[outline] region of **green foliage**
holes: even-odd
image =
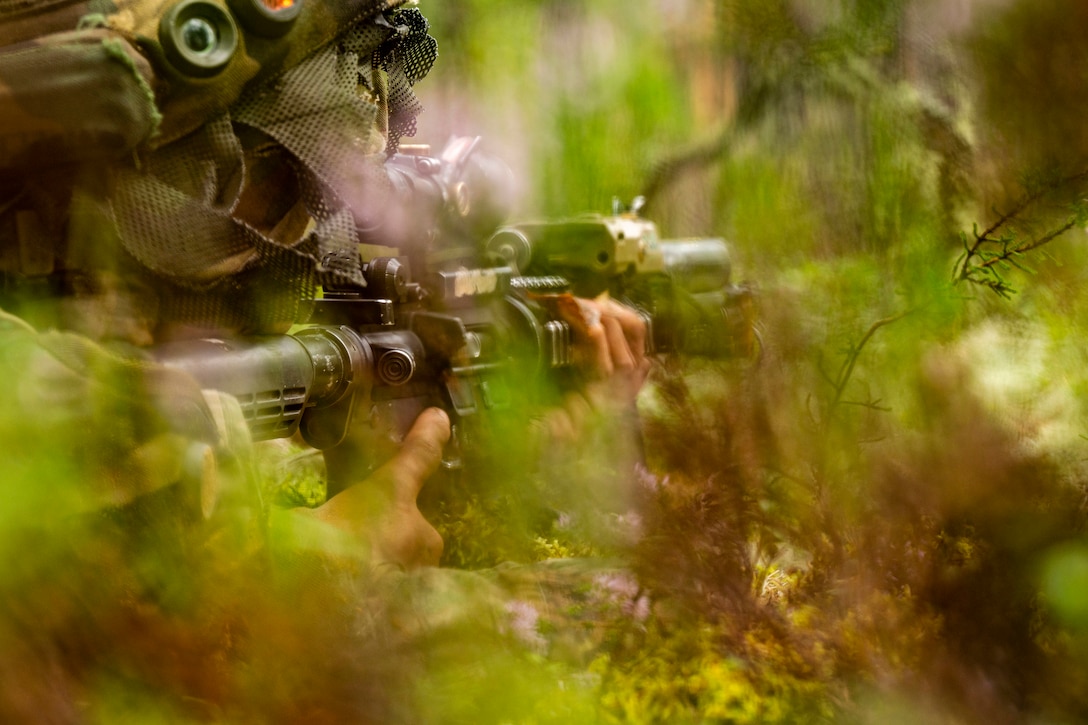
[[[259,477],[265,499],[277,507],[288,508],[299,507],[312,508],[325,501],[326,493],[324,465],[319,452],[290,441],[277,441],[264,445],[259,461]]]
[[[1050,609],[1063,621],[1080,630],[1088,626],[1088,551],[1083,544],[1078,543],[1057,548],[1049,553],[1042,568],[1042,592]]]
[[[601,702],[607,715],[605,722],[626,723],[694,723],[717,722],[744,723],[812,723],[833,721],[836,710],[826,684],[811,677],[811,667],[767,630],[753,631],[743,648],[753,655],[752,660],[722,651],[721,632],[704,623],[690,622],[671,628],[655,622],[636,639],[637,655],[632,651],[601,655],[589,668],[601,677]]]
[[[426,106],[420,139],[439,144],[448,133],[481,133],[527,184],[527,214],[567,215],[650,190],[650,209],[669,232],[724,236],[732,242],[739,275],[758,282],[763,354],[761,361],[659,361],[640,403],[647,457],[637,482],[638,518],[615,506],[598,520],[589,516],[617,479],[603,457],[561,451],[544,460],[556,488],[535,477],[522,420],[497,427],[504,460],[485,482],[455,482],[423,506],[446,540],[445,563],[462,570],[380,582],[303,557],[273,563],[253,542],[289,534],[226,504],[207,535],[193,536],[155,506],[108,506],[81,481],[116,482],[133,470],[121,454],[149,425],[105,389],[95,390],[92,420],[108,414],[116,426],[99,451],[82,449],[89,425],[21,385],[17,407],[39,415],[0,414],[0,436],[9,446],[0,519],[0,664],[8,679],[48,706],[41,720],[73,721],[63,702],[91,703],[85,717],[104,721],[335,722],[1078,722],[1088,717],[1088,462],[1088,290],[1084,191],[1082,10],[1054,0],[976,5],[970,26],[956,28],[953,4],[914,1],[696,0],[639,7],[610,0],[488,3],[468,0],[426,7],[443,56],[419,92]],[[572,586],[561,599],[542,596],[555,581],[554,561],[618,554],[637,579],[631,599],[593,603],[594,584]],[[261,461],[264,500],[312,507],[322,496],[320,473],[289,448]],[[20,381],[41,365],[24,344],[0,347],[0,373]],[[513,597],[503,578],[516,577],[547,605],[516,627],[510,616],[533,597]]]
[[[498,565],[504,562],[537,560],[533,553],[537,546],[532,533],[518,526],[523,514],[523,507],[509,497],[482,498],[477,494],[470,493],[457,500],[447,500],[435,511],[428,511],[428,517],[443,536],[445,544],[442,560],[450,566],[471,569],[479,569]]]
[[[454,110],[443,108],[421,118],[420,136],[439,144],[451,133],[479,134],[512,165],[520,178],[531,183],[531,213],[563,216],[586,210],[608,211],[613,196],[630,199],[640,191],[639,182],[658,155],[691,137],[691,122],[680,109],[690,106],[683,59],[670,52],[670,43],[689,40],[663,31],[651,15],[632,11],[627,4],[609,0],[603,2],[495,3],[469,2],[437,7],[428,13],[443,56],[427,85],[448,87],[433,97],[454,103]]]
[[[499,723],[514,722],[535,725],[597,722],[599,709],[593,678],[555,662],[534,655],[506,651],[498,647],[478,652],[479,659],[469,665],[476,673],[476,677],[466,677],[463,669],[455,668],[437,671],[434,676],[422,682],[417,697],[422,704],[418,714],[422,722],[446,723],[477,722]]]
[[[1081,62],[1055,63],[1084,54],[1061,3],[1014,2],[1007,10],[975,7],[968,24],[946,4],[729,0],[724,3],[684,3],[672,13],[689,21],[681,44],[668,40],[672,26],[660,19],[656,37],[629,45],[655,53],[652,72],[607,42],[596,48],[613,66],[584,62],[576,96],[561,85],[545,89],[531,63],[509,74],[509,90],[532,84],[534,102],[514,125],[529,130],[518,152],[525,168],[546,170],[532,197],[532,214],[600,207],[602,198],[649,190],[649,210],[669,230],[730,238],[742,275],[759,282],[765,356],[759,368],[689,364],[658,369],[643,403],[653,488],[636,565],[644,585],[685,612],[674,619],[657,610],[632,642],[601,655],[591,668],[601,677],[601,701],[615,721],[969,721],[1012,718],[1077,719],[1086,705],[1077,692],[1088,664],[1080,634],[1084,465],[1085,255],[1082,245],[1050,243],[1081,238],[1085,222],[1081,154],[1060,152],[1079,143]],[[593,44],[603,15],[626,34],[640,30],[636,12],[601,3],[534,5],[525,15],[540,33],[527,47],[546,47],[549,32]],[[485,48],[474,61],[493,88],[499,82]],[[633,119],[652,119],[665,133],[648,132]],[[970,296],[977,285],[998,294]]]

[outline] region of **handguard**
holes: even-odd
[[[732,261],[728,245],[720,238],[661,239],[654,222],[638,217],[639,199],[628,212],[616,208],[611,216],[587,215],[565,220],[529,222],[502,228],[489,239],[487,247],[524,275],[517,284],[540,295],[555,287],[589,299],[605,294],[640,311],[649,328],[647,354],[680,353],[710,357],[750,357],[758,351],[752,289],[731,283]]]
[[[190,373],[203,387],[228,393],[237,398],[254,440],[264,440],[291,436],[300,430],[307,441],[316,448],[325,449],[339,444],[343,438],[357,397],[369,391],[373,373],[373,348],[366,340],[348,328],[313,326],[292,335],[275,336],[251,340],[204,339],[169,343],[155,349],[155,358],[160,364]]]

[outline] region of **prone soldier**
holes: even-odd
[[[222,680],[237,658],[251,666],[261,648],[237,646],[235,611],[244,600],[258,621],[275,621],[278,609],[247,599],[264,570],[270,540],[294,542],[286,559],[305,558],[317,531],[320,552],[346,553],[346,572],[374,573],[437,564],[443,543],[415,504],[423,482],[439,467],[451,430],[447,412],[424,409],[388,461],[316,508],[270,513],[262,502],[254,450],[238,401],[159,363],[143,352],[154,345],[199,337],[282,333],[307,313],[319,287],[365,286],[357,245],[397,241],[418,233],[415,210],[403,204],[386,165],[421,108],[411,88],[429,69],[437,53],[420,11],[399,0],[116,0],[112,3],[40,1],[0,7],[0,309],[0,369],[17,391],[0,425],[6,451],[19,451],[6,481],[14,495],[5,543],[9,549],[55,536],[59,542],[11,567],[3,587],[3,671],[22,671],[19,683],[34,683],[24,695],[5,694],[0,710],[12,719],[81,720],[99,677],[129,677],[165,689],[172,708],[181,702],[207,716],[245,699],[214,678],[180,676],[148,650],[165,646],[200,659]],[[572,438],[592,406],[630,405],[647,373],[643,318],[614,301],[580,301],[574,343],[591,381],[544,417],[548,428]],[[320,610],[355,611],[329,582],[338,575],[319,575]],[[291,690],[269,703],[286,719],[301,713],[314,699]],[[328,453],[331,467],[361,470],[347,446]],[[295,582],[296,602],[310,602],[311,590]],[[226,613],[209,624],[208,610]]]

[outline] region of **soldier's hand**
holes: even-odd
[[[631,409],[649,373],[651,363],[646,354],[647,326],[642,317],[633,309],[608,298],[590,300],[577,298],[574,305],[560,307],[561,315],[573,330],[575,363],[583,372],[586,382],[579,390],[566,394],[562,406],[545,414],[544,423],[550,432],[561,439],[578,440],[587,422],[594,413],[609,416]]]
[[[422,516],[417,504],[417,498],[425,482],[437,469],[441,461],[443,445],[450,439],[450,422],[445,412],[436,408],[428,408],[419,415],[396,453],[365,480],[348,487],[311,512],[314,517],[358,539],[363,551],[369,550],[370,563],[376,567],[412,568],[438,565],[444,542],[436,529]]]
[[[583,522],[600,521],[599,517],[628,513],[636,503],[634,468],[642,459],[642,438],[635,400],[647,378],[651,364],[646,355],[647,324],[636,311],[609,299],[586,300],[571,298],[561,315],[573,330],[575,360],[582,382],[564,395],[560,404],[546,410],[537,420],[543,471],[556,509],[572,515]],[[607,527],[593,527],[604,534]]]
[[[576,329],[575,350],[583,358],[583,362],[595,376],[597,383],[604,383],[604,388],[590,384],[592,394],[607,393],[610,401],[625,405],[634,401],[646,380],[651,364],[645,353],[646,349],[647,326],[642,317],[633,309],[608,298],[594,300],[578,300],[589,323],[581,333]]]

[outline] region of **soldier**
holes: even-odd
[[[411,89],[435,59],[435,44],[419,11],[399,1],[181,0],[42,2],[0,7],[0,373],[14,385],[13,400],[0,424],[5,451],[19,451],[6,475],[11,505],[4,546],[29,552],[2,580],[1,668],[28,691],[0,702],[3,719],[65,722],[109,714],[101,694],[132,678],[162,691],[167,704],[213,718],[251,698],[266,697],[267,671],[239,685],[234,665],[259,659],[252,621],[270,625],[268,651],[289,660],[297,639],[275,628],[283,610],[250,589],[267,568],[267,542],[288,542],[285,559],[302,567],[282,588],[303,616],[356,611],[333,582],[387,568],[394,570],[437,564],[442,539],[415,506],[420,487],[437,466],[451,429],[442,410],[426,410],[409,431],[399,452],[361,486],[353,486],[314,509],[268,514],[260,501],[257,462],[236,402],[148,360],[139,350],[155,343],[210,333],[263,334],[285,331],[320,285],[360,281],[355,251],[364,234],[397,236],[404,218],[385,215],[395,194],[383,166],[421,110]],[[646,374],[642,322],[632,311],[610,302],[582,303],[590,318],[582,348],[599,379],[566,410],[549,414],[549,426],[569,434],[592,401],[632,400]],[[301,692],[289,688],[264,704],[287,719],[329,700],[327,691]],[[338,541],[357,566],[329,569],[313,564],[306,551],[335,549]],[[205,673],[180,672],[159,658],[165,647],[177,661],[200,660]],[[316,625],[303,639],[333,650],[337,632]],[[383,713],[378,704],[350,705]]]
[[[0,223],[0,272],[4,308],[40,330],[62,329],[75,335],[35,334],[32,344],[65,361],[57,371],[39,367],[40,385],[23,376],[24,388],[79,389],[78,380],[107,364],[130,369],[125,384],[155,408],[163,432],[210,446],[231,437],[213,424],[224,415],[211,412],[204,393],[145,362],[140,370],[129,358],[133,348],[210,331],[241,334],[285,331],[320,282],[358,280],[359,268],[347,263],[360,240],[356,231],[388,203],[390,188],[381,164],[412,128],[419,105],[410,88],[431,67],[435,45],[418,10],[394,10],[399,2],[297,3],[256,0],[226,4],[196,0],[184,2],[119,2],[102,14],[97,3],[25,3],[0,9],[0,79],[0,164],[4,201]],[[114,501],[124,502],[172,482],[150,470],[126,475],[105,474]],[[437,414],[422,426],[424,446],[439,447],[448,432]],[[131,448],[138,449],[156,437],[145,426],[133,426]],[[200,456],[197,444],[175,442],[172,457]],[[11,318],[10,335],[32,335]],[[109,470],[109,461],[96,461],[84,470]],[[204,485],[205,500],[219,495]]]

